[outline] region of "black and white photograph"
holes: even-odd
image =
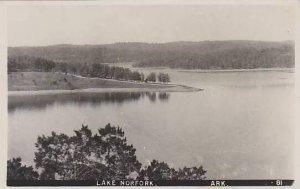
[[[294,1],[261,3],[215,3],[155,1],[151,3],[144,1],[113,1],[35,2],[6,3],[6,41],[5,70],[1,70],[6,78],[6,103],[7,119],[5,177],[6,187],[24,186],[187,186],[293,186],[295,178],[296,87],[295,83],[296,7]]]

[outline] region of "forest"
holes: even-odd
[[[142,73],[137,71],[133,71],[128,68],[119,67],[115,66],[110,66],[106,64],[98,63],[86,64],[88,63],[72,63],[74,64],[66,63],[59,63],[49,60],[43,58],[27,56],[9,56],[8,59],[8,73],[15,72],[58,72],[66,74],[78,75],[80,76],[94,78],[100,78],[121,80],[128,81],[150,82],[154,82],[158,81],[162,83],[166,83],[170,82],[170,76],[166,73],[159,73],[157,74],[153,72],[146,76]]]
[[[8,47],[8,56],[28,56],[39,57],[57,62],[76,64],[77,63],[88,63],[86,64],[100,63],[134,62],[136,67],[164,67],[190,69],[243,69],[266,68],[294,68],[294,41],[273,42],[261,41],[248,41],[238,40],[236,41],[211,41],[189,42],[150,43],[140,43],[136,42],[120,43],[97,45],[68,45],[70,44],[48,46],[32,47]]]

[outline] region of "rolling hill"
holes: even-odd
[[[21,56],[25,56],[40,57],[57,62],[76,63],[104,63],[127,62],[136,62],[135,66],[142,67],[162,67],[193,69],[241,69],[264,68],[290,68],[294,67],[294,41],[275,42],[255,41],[202,41],[200,42],[181,42],[159,43],[141,43],[135,42],[98,45],[59,45],[31,47],[8,47],[8,57]]]

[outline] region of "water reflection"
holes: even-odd
[[[152,92],[153,93],[148,92],[147,94],[146,92],[146,95],[149,99],[151,102],[155,102],[156,100],[156,93]]]
[[[158,98],[162,101],[165,101],[169,99],[170,94],[168,93],[162,92],[158,94]]]
[[[68,103],[80,105],[88,104],[92,106],[97,106],[103,103],[114,103],[121,104],[125,102],[136,101],[147,96],[151,102],[156,102],[156,95],[160,101],[166,101],[170,98],[170,94],[165,92],[112,92],[107,92],[105,93],[82,93],[60,94],[38,95],[11,96],[8,97],[8,111],[11,112],[15,111],[17,109],[37,109],[42,110],[57,103],[62,104],[70,104]]]

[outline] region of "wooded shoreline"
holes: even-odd
[[[200,91],[204,89],[195,88],[182,85],[169,84],[153,83],[149,83],[129,81],[123,81],[111,79],[95,78],[90,78],[72,75],[68,74],[47,72],[13,72],[8,74],[8,87],[9,95],[17,95],[40,94],[50,94],[71,93],[94,92],[189,92]]]

